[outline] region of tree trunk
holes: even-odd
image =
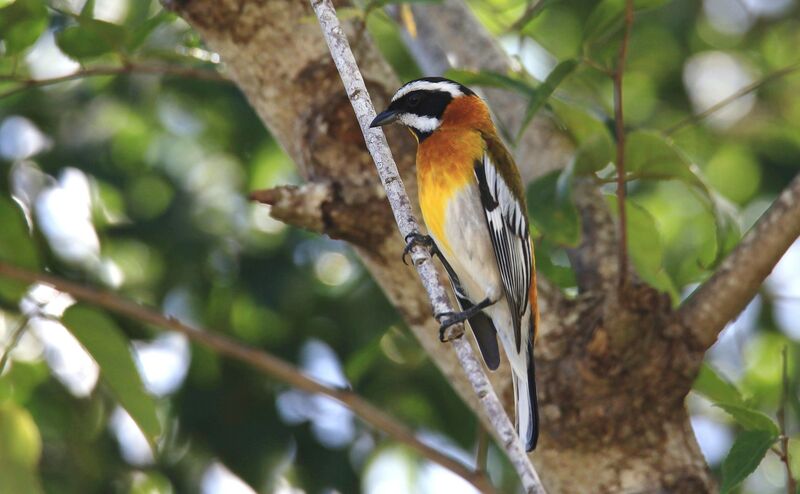
[[[640,283],[631,283],[621,305],[615,289],[608,289],[617,269],[609,250],[614,244],[613,226],[598,191],[584,182],[578,194],[584,226],[583,243],[570,254],[580,282],[580,296],[570,301],[543,279],[540,285],[542,329],[536,350],[543,436],[532,458],[550,493],[651,492],[712,492],[715,487],[691,429],[684,402],[706,350],[676,316],[667,297]],[[166,5],[181,14],[221,56],[227,73],[236,82],[274,136],[293,159],[308,183],[300,187],[282,187],[260,194],[258,199],[271,204],[273,217],[350,243],[451,385],[479,417],[483,413],[449,345],[441,345],[428,302],[413,270],[399,261],[403,246],[344,91],[309,5],[301,0],[176,0]],[[416,18],[424,44],[413,49],[427,57],[446,49],[462,66],[504,68],[505,57],[462,4],[449,1]],[[547,118],[537,118],[527,133],[517,159],[527,179],[569,162],[573,146]],[[382,107],[400,84],[359,22],[346,22],[349,38],[376,107]],[[414,143],[404,132],[390,128],[388,134],[406,187],[415,202]],[[487,94],[491,106],[513,126],[521,119],[509,95],[496,91]],[[507,364],[490,376],[498,393],[511,403]]]

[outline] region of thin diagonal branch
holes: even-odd
[[[219,354],[245,363],[267,375],[307,392],[325,395],[343,404],[370,426],[407,445],[424,457],[458,474],[482,492],[493,493],[494,489],[488,479],[482,472],[474,471],[456,460],[427,445],[416,437],[412,430],[350,390],[331,387],[307,376],[291,364],[266,352],[244,345],[217,332],[197,328],[106,291],[82,285],[53,276],[26,270],[0,261],[0,277],[31,283],[42,283],[69,294],[78,300],[92,304],[137,321],[183,334],[191,341],[209,348]]]
[[[781,78],[794,72],[800,69],[800,63],[795,63],[771,73],[759,80],[742,88],[731,95],[698,114],[687,117],[664,130],[664,135],[671,135],[688,126],[698,122],[708,117],[740,98],[758,89],[768,83]]]
[[[369,151],[372,156],[385,189],[401,234],[404,238],[411,233],[419,231],[419,226],[414,217],[411,206],[382,130],[369,128],[369,124],[376,115],[364,82],[346,37],[330,0],[312,0],[312,6],[318,18],[325,38],[364,136]],[[518,474],[525,491],[531,493],[545,493],[541,483],[516,433],[469,343],[465,338],[455,338],[453,342],[454,349],[469,381],[482,404],[493,429],[494,435],[505,451]],[[432,261],[427,251],[420,246],[415,246],[412,252],[412,258],[434,309],[434,314],[452,311],[445,289],[439,281]],[[457,329],[463,334],[463,326]]]
[[[128,64],[119,66],[101,66],[84,69],[68,75],[45,79],[18,79],[4,76],[0,79],[4,82],[16,83],[19,85],[0,94],[0,100],[30,89],[47,86],[69,81],[91,77],[130,74],[168,75],[201,80],[214,81],[228,81],[225,77],[218,72],[211,70],[160,64],[149,65],[145,64]]]
[[[700,345],[704,348],[711,346],[724,326],[741,312],[755,295],[764,280],[790,246],[800,235],[800,176],[798,174],[744,237],[737,247],[730,253],[711,277],[691,294],[680,308],[677,315],[680,321],[691,330]]]

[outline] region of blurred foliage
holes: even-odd
[[[469,459],[475,443],[475,420],[444,381],[351,252],[341,244],[289,228],[270,219],[266,208],[246,203],[247,191],[299,180],[294,168],[233,85],[206,79],[219,61],[185,23],[149,0],[0,0],[0,260],[99,285],[288,359],[319,378],[346,384],[416,429],[425,430]],[[199,492],[220,464],[260,492],[293,485],[311,492],[368,490],[373,472],[388,458],[405,466],[409,478],[424,478],[426,466],[415,455],[387,441],[326,402],[313,399],[182,340],[164,340],[159,330],[83,307],[68,308],[62,321],[98,364],[67,372],[77,353],[64,350],[69,333],[57,322],[71,301],[0,279],[0,349],[16,341],[10,360],[0,376],[0,493]],[[754,0],[638,0],[624,81],[630,255],[638,276],[678,301],[703,280],[798,170],[800,159],[800,74],[796,73],[800,27],[796,0]],[[564,249],[580,242],[580,221],[573,202],[573,180],[584,176],[601,184],[611,211],[616,212],[612,81],[622,30],[623,0],[471,0],[474,12],[516,59],[515,70],[505,75],[456,67],[447,75],[468,85],[503,88],[527,98],[526,124],[541,111],[553,117],[574,140],[578,154],[569,168],[531,183],[528,195],[539,272],[573,295],[576,282]],[[796,358],[800,357],[798,319],[800,260],[777,276],[711,352],[688,403],[694,418],[714,425],[698,432],[700,442],[725,491],[783,492],[782,472],[769,450],[779,434],[774,418],[781,404],[780,350],[789,346],[787,418],[793,469],[800,471]],[[375,0],[340,9],[341,16],[362,21],[402,80],[422,75],[401,43],[401,31],[413,29],[413,16],[402,2]],[[151,439],[158,435],[156,455],[137,454],[119,404]],[[517,489],[514,475],[497,450],[491,450],[490,471],[504,493]],[[693,117],[727,95],[763,79],[766,83],[704,119]],[[140,73],[137,67],[162,67],[162,73]],[[95,67],[110,75],[80,77]]]

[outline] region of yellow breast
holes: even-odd
[[[417,169],[420,204],[427,230],[436,238],[440,248],[451,252],[445,229],[448,202],[460,189],[474,181],[474,163],[482,157],[484,150],[483,140],[478,132],[461,129],[446,130],[440,129],[421,143],[417,153]]]

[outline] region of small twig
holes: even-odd
[[[644,172],[633,172],[626,175],[624,179],[625,183],[639,180],[666,180],[675,179],[674,175]],[[620,180],[618,174],[611,177],[604,178],[593,176],[593,181],[598,185],[616,183]]]
[[[386,139],[381,129],[372,129],[368,126],[376,114],[361,74],[331,0],[311,0],[311,4],[318,18],[324,36],[358,121],[368,149],[375,163],[402,237],[420,230]],[[498,443],[502,446],[520,478],[524,490],[529,493],[545,493],[541,482],[514,428],[474,352],[467,338],[453,337],[463,333],[463,325],[458,325],[450,334],[452,343],[459,361],[474,391],[480,400]],[[411,253],[420,278],[436,313],[452,312],[452,308],[445,288],[439,281],[435,267],[427,250],[416,244]]]
[[[698,114],[689,116],[664,130],[664,134],[671,135],[688,126],[696,123],[712,115],[736,100],[758,89],[768,83],[790,74],[800,69],[800,62],[780,69],[751,84],[740,89],[731,95]]]
[[[3,81],[16,82],[19,86],[0,93],[0,100],[30,89],[52,85],[68,81],[92,77],[128,74],[141,74],[164,75],[211,81],[228,81],[219,72],[211,70],[169,65],[132,64],[117,66],[102,66],[82,69],[74,73],[63,76],[45,79],[17,79],[12,76],[2,76]]]
[[[614,77],[614,71],[611,69],[595,61],[588,57],[583,57],[579,60],[587,66],[596,70],[610,77]]]
[[[542,10],[546,5],[546,0],[529,0],[525,10],[519,19],[513,23],[510,27],[507,28],[506,33],[515,32],[519,31],[523,28],[536,17],[537,17]]]
[[[3,352],[2,356],[0,356],[0,375],[2,375],[13,350],[18,344],[22,337],[27,327],[31,317],[23,314],[12,331],[7,345]]]
[[[625,131],[623,109],[623,79],[631,28],[633,23],[633,0],[626,0],[623,38],[619,50],[617,66],[613,74],[614,90],[614,103],[617,149],[616,156],[617,182],[617,201],[619,224],[619,246],[618,259],[619,267],[618,298],[621,303],[624,299],[624,292],[627,284],[628,270],[627,224],[625,206],[626,189],[625,172]]]
[[[789,439],[786,426],[786,412],[787,400],[789,393],[789,381],[787,367],[787,347],[785,344],[782,351],[782,387],[780,403],[777,413],[781,435],[780,440],[780,452],[779,457],[785,466],[787,479],[786,482],[786,488],[787,494],[796,494],[797,490],[797,484],[791,470],[791,463],[789,455]]]
[[[487,462],[489,442],[489,435],[482,423],[477,422],[477,441],[476,462],[475,469],[476,471],[487,472],[488,470]]]
[[[482,492],[495,492],[491,484],[483,472],[476,472],[454,459],[429,446],[417,438],[414,431],[355,393],[347,389],[330,387],[305,375],[291,364],[269,353],[246,346],[215,331],[197,328],[111,293],[65,280],[58,277],[30,271],[0,261],[0,277],[31,283],[42,283],[69,294],[76,299],[92,304],[142,323],[171,330],[183,334],[190,340],[213,350],[218,354],[246,363],[267,375],[307,392],[325,395],[343,404],[370,426],[407,445],[424,457],[452,471],[469,482]]]

